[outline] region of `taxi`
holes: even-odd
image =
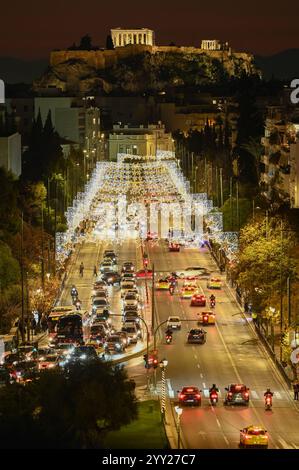
[[[199,323],[201,323],[203,325],[215,324],[215,313],[211,311],[204,311],[199,313],[198,312],[199,318]]]
[[[103,342],[102,342],[99,340],[94,339],[90,338],[86,343],[87,346],[92,346],[94,347],[96,352],[98,356],[103,356],[101,355],[105,353],[105,350],[103,346]]]
[[[249,448],[259,447],[268,448],[268,437],[267,430],[261,426],[257,426],[252,425],[240,430],[240,447]]]
[[[156,282],[155,287],[157,290],[169,290],[170,284],[169,280],[165,278],[166,279],[160,279],[158,280],[160,281]]]
[[[222,285],[222,283],[221,279],[213,277],[208,280],[207,287],[211,289],[221,289]]]
[[[190,299],[196,294],[198,289],[196,285],[192,284],[186,284],[188,285],[184,285],[181,290],[181,298],[184,299]]]

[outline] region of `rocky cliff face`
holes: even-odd
[[[190,86],[215,83],[232,76],[238,77],[244,72],[250,74],[257,73],[253,60],[253,56],[249,54],[214,51],[209,52],[194,48],[176,48],[166,47],[140,48],[136,47],[119,48],[113,51],[79,51],[62,51],[51,53],[51,65],[42,77],[34,83],[34,90],[51,87],[57,87],[65,91],[78,92],[102,92],[109,93],[115,91],[137,94],[149,91],[161,91],[167,88],[185,85]]]

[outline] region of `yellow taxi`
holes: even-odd
[[[207,287],[211,289],[221,289],[222,285],[222,283],[221,279],[214,277],[213,277],[208,280]]]
[[[105,349],[102,344],[102,343],[94,339],[89,339],[86,343],[86,345],[94,347],[98,356],[100,356],[105,353]]]
[[[194,294],[196,294],[198,291],[198,287],[194,284],[187,284],[183,286],[181,290],[181,298],[184,299],[188,299],[192,298]]]
[[[267,430],[261,426],[257,426],[252,425],[240,430],[240,447],[249,448],[259,447],[268,448],[268,437]]]
[[[215,324],[215,313],[211,311],[203,311],[198,313],[199,317],[199,323],[201,323],[203,325]]]
[[[160,279],[159,281],[155,283],[155,288],[158,290],[168,290],[170,286],[170,282],[166,279]]]

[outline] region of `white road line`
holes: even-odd
[[[206,388],[206,385],[203,381],[203,387]]]
[[[200,366],[201,365],[197,364],[197,368],[200,368]]]
[[[195,355],[194,353],[194,357],[197,361],[198,357],[196,354]]]
[[[203,374],[201,373],[200,372],[200,377],[203,378]]]
[[[221,427],[221,425],[218,419],[216,417],[216,421],[219,428]]]
[[[282,394],[281,396],[280,392],[276,391],[278,392],[275,391],[274,393],[274,397],[279,399],[283,399]]]
[[[278,440],[284,449],[294,448],[289,444],[287,444],[287,442],[281,437],[279,437]]]
[[[223,437],[227,445],[229,446],[229,442],[226,436],[224,434]]]
[[[205,398],[209,398],[209,389],[204,388],[203,391],[203,395],[204,393]]]
[[[251,393],[252,398],[257,399],[259,399],[259,397],[256,391],[252,390],[250,391]]]

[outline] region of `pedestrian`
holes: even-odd
[[[294,399],[298,401],[299,399],[299,381],[297,380],[296,379],[293,383]]]
[[[48,328],[48,324],[47,319],[45,315],[42,315],[41,322],[42,331],[44,331],[45,332]]]
[[[97,269],[96,265],[94,265],[93,276],[97,277],[98,273],[97,274]]]
[[[244,305],[244,312],[247,313],[248,313],[248,302],[245,302]]]
[[[34,317],[33,317],[31,321],[31,329],[33,334],[36,335],[36,321]]]
[[[79,268],[79,273],[81,277],[83,277],[84,269],[84,265],[82,261]]]

